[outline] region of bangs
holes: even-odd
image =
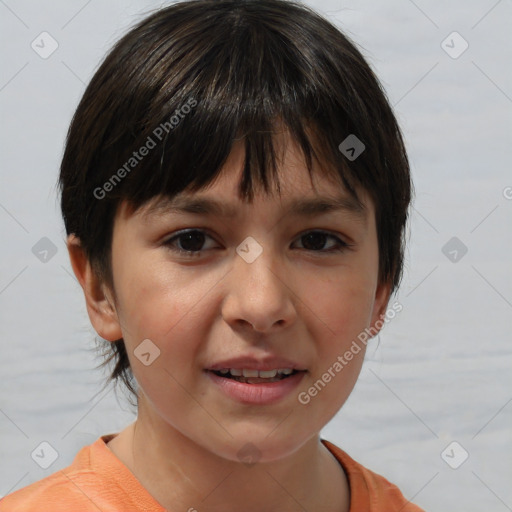
[[[361,119],[360,112],[349,113],[339,98],[341,93],[346,104],[348,95],[339,89],[343,76],[333,77],[336,70],[334,63],[312,60],[315,56],[307,52],[313,43],[285,23],[275,19],[266,23],[234,9],[220,19],[212,6],[213,15],[201,23],[202,37],[196,28],[176,37],[175,23],[166,27],[161,19],[155,21],[159,26],[146,23],[131,47],[124,47],[122,55],[117,55],[120,68],[129,67],[139,48],[146,48],[144,56],[134,60],[141,62],[142,68],[131,74],[124,87],[118,87],[124,96],[118,99],[117,114],[112,112],[112,121],[119,128],[119,118],[126,117],[125,132],[105,144],[113,151],[102,156],[102,161],[110,162],[94,185],[101,186],[113,176],[115,182],[106,197],[114,201],[127,200],[136,210],[155,196],[172,197],[185,189],[197,191],[211,183],[218,175],[230,154],[234,143],[242,140],[245,156],[239,189],[240,197],[251,202],[257,185],[269,193],[272,182],[279,189],[278,169],[281,155],[277,137],[286,130],[301,150],[310,175],[314,162],[332,178],[343,185],[356,200],[355,183],[360,179],[338,150],[339,143],[355,129],[352,118]],[[162,35],[157,45],[153,40],[151,53],[147,53],[149,42],[145,38],[154,39],[155,30]],[[124,167],[123,178],[118,181],[114,175]],[[133,155],[141,149],[146,155],[138,159]],[[332,82],[339,84],[336,91],[331,86]]]

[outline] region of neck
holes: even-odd
[[[224,459],[203,448],[160,419],[152,417],[140,402],[138,419],[109,443],[109,447],[132,472],[152,496],[167,510],[235,512],[242,509],[246,512],[274,511],[289,512],[320,509],[326,512],[347,512],[349,508],[349,491],[346,477],[339,463],[321,442],[318,435],[310,439],[298,450],[286,459],[265,463],[247,464]]]

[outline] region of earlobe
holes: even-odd
[[[90,262],[87,258],[78,238],[73,234],[68,236],[67,242],[67,246],[71,264],[75,275],[83,290],[89,317],[92,324],[97,333],[103,338],[109,341],[115,341],[123,337],[114,303],[107,287],[101,280],[92,267]]]

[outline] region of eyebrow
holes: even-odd
[[[186,214],[211,215],[223,218],[236,217],[238,213],[237,208],[233,205],[209,198],[178,196],[172,199],[166,198],[160,200],[146,210],[143,216],[163,216],[169,214]],[[304,199],[296,199],[290,202],[284,210],[284,214],[300,217],[309,217],[318,216],[334,212],[343,212],[352,216],[358,221],[366,223],[367,211],[364,205],[355,198],[344,196],[332,198],[332,197],[319,196],[314,198]]]

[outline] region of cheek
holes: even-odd
[[[315,319],[319,330],[315,336],[317,340],[325,339],[327,344],[333,349],[340,350],[353,339],[369,325],[372,312],[374,284],[363,278],[358,278],[355,272],[341,277],[337,280],[312,279],[304,285],[305,303],[308,307],[310,315]]]
[[[125,321],[125,325],[135,330],[139,336],[161,338],[164,333],[172,330],[174,325],[190,311],[198,300],[201,291],[198,285],[191,286],[191,278],[162,265],[153,265],[149,262],[143,265],[129,264],[122,268],[124,275],[120,272],[119,299],[120,311]]]
[[[214,320],[208,292],[219,281],[218,277],[203,274],[201,278],[195,276],[194,272],[170,271],[168,266],[159,265],[143,269],[137,268],[128,279],[124,281],[119,311],[125,343],[132,357],[137,348],[142,341],[148,339],[158,347],[159,355],[154,367],[168,368],[178,378],[185,375],[208,339],[208,327]],[[133,371],[145,371],[135,359]]]

